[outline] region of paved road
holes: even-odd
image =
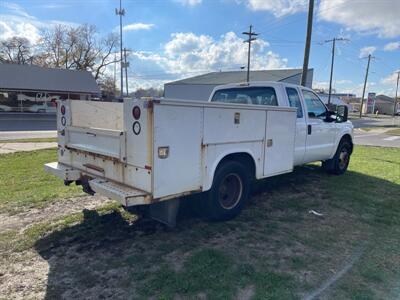
[[[353,123],[353,124],[355,128],[378,127],[391,126],[400,126],[400,116],[396,116],[395,118],[387,116],[382,116],[378,118],[370,117],[364,117],[361,119],[357,118],[353,118],[349,120]]]
[[[56,114],[34,113],[0,113],[0,132],[9,131],[43,131],[56,130]]]
[[[400,148],[400,136],[396,136],[388,135],[381,131],[367,132],[363,131],[359,129],[355,129],[354,132],[354,143],[360,145],[380,146],[387,147],[395,147]]]

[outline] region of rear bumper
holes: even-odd
[[[81,180],[82,176],[89,177],[88,184],[93,191],[112,199],[117,200],[124,206],[131,206],[151,204],[152,198],[150,194],[123,184],[117,183],[101,178],[93,178],[93,175],[87,174],[81,171],[57,162],[44,164],[45,171],[54,175],[66,181],[74,181]]]

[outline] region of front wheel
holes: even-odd
[[[347,169],[350,161],[350,157],[352,150],[351,144],[347,141],[346,140],[342,140],[339,144],[338,148],[333,158],[322,163],[323,168],[329,173],[339,175],[343,174]]]
[[[227,220],[231,219],[239,214],[248,198],[249,194],[249,189],[250,183],[248,171],[242,164],[234,161],[230,161],[223,163],[217,170],[214,177],[212,188],[208,193],[207,198],[205,201],[205,209],[208,217],[214,220]]]

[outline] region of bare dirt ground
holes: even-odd
[[[53,202],[43,208],[32,208],[16,214],[0,213],[0,232],[3,232],[7,230],[14,230],[23,231],[28,226],[32,224],[44,221],[50,221],[65,216],[82,211],[84,209],[94,209],[99,206],[110,202],[112,202],[105,197],[99,196],[85,196],[81,197],[77,197]]]

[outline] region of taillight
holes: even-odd
[[[138,120],[140,118],[141,112],[140,108],[137,106],[135,106],[132,110],[132,114],[135,120]]]
[[[61,106],[61,111],[62,115],[65,115],[66,110],[64,105]]]

